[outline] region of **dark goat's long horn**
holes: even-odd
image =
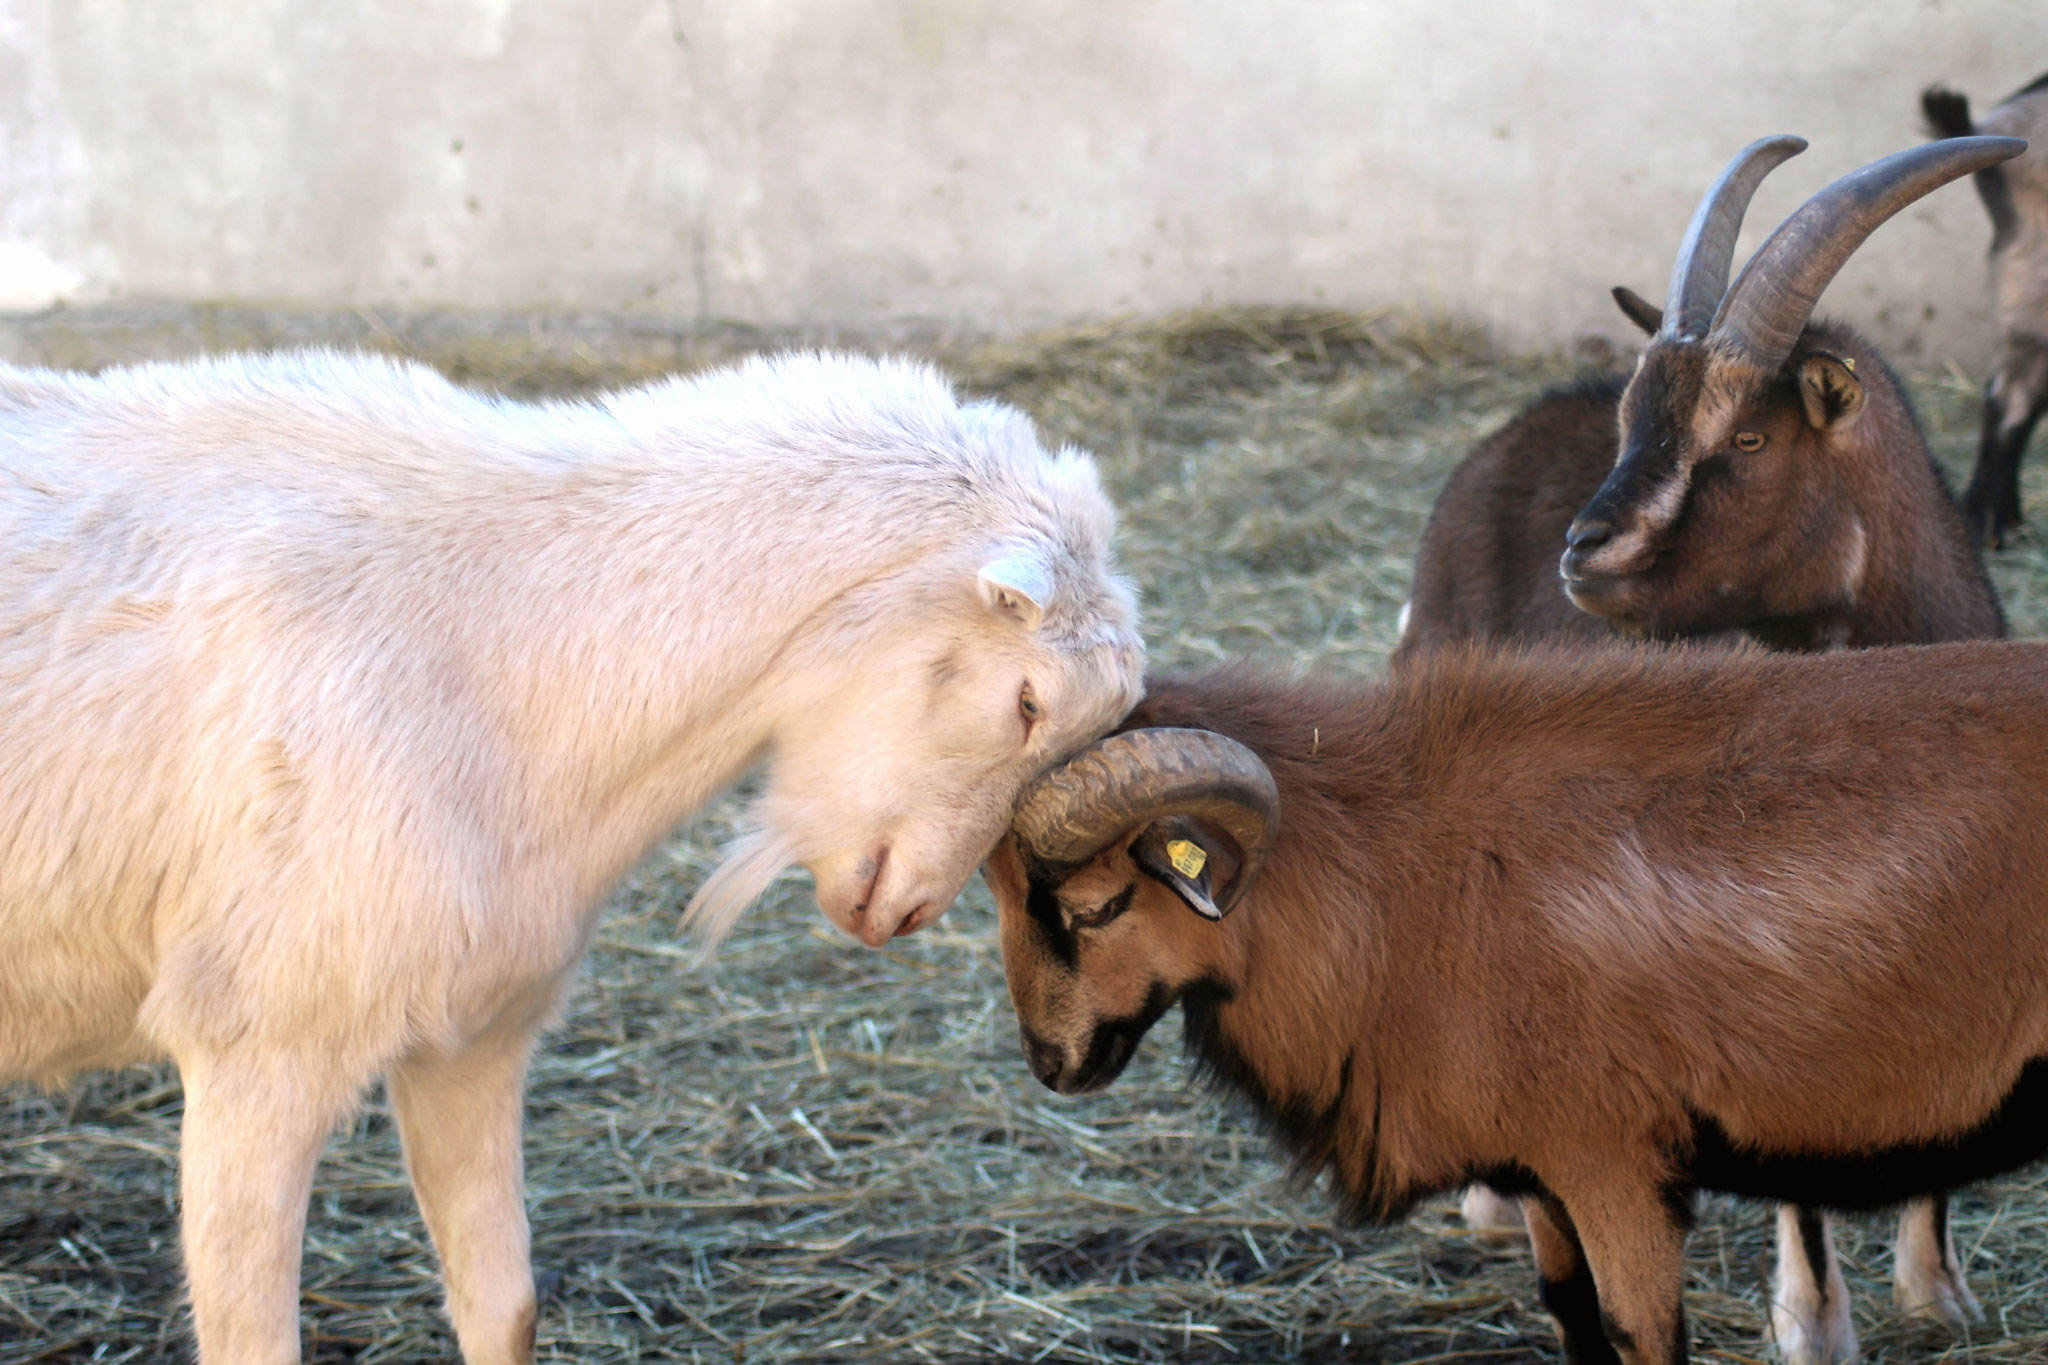
[[[1714,319],[1709,334],[1763,369],[1777,369],[1790,353],[1822,292],[1856,248],[1879,226],[1908,205],[1946,183],[2022,153],[2028,144],[2019,138],[1963,137],[1926,144],[1887,156],[1837,180],[1813,196],[1772,234],[1743,268]]]
[[[1782,135],[1756,140],[1735,156],[1699,202],[1673,266],[1660,333],[1669,339],[1704,336],[1727,287],[1735,245],[1745,212],[1761,180],[1784,161],[1806,149],[1807,141],[1796,136]]]
[[[1212,731],[1149,727],[1102,738],[1035,780],[1022,794],[1012,827],[1020,842],[1037,858],[1055,864],[1076,865],[1099,853],[1127,831],[1168,815],[1194,816],[1218,826],[1238,844],[1244,861],[1235,878],[1214,897],[1219,909],[1227,910],[1256,877],[1277,826],[1279,797],[1265,764],[1245,746]]]

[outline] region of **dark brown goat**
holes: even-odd
[[[1778,137],[1745,148],[1703,200],[1674,268],[1669,313],[1617,289],[1624,311],[1653,335],[1632,379],[1596,380],[1547,395],[1472,452],[1446,485],[1423,537],[1399,659],[1463,638],[1596,638],[1595,621],[1572,617],[1560,597],[1621,633],[1673,640],[1738,630],[1774,647],[1802,649],[1979,638],[2004,632],[1996,597],[1901,387],[1875,348],[1848,328],[1810,323],[1811,304],[1852,251],[1884,219],[1927,192],[2025,144],[1989,137],[1934,144],[1889,156],[1824,188],[1774,233],[1724,295],[1735,236],[1750,195],[1763,173],[1805,144]]]
[[[1598,641],[1614,633],[1689,640],[1738,631],[1776,648],[1811,649],[1993,637],[2004,633],[2003,617],[1981,560],[1898,383],[1874,347],[1847,327],[1809,326],[1804,344],[1853,364],[1869,405],[1887,416],[1856,436],[1777,424],[1780,449],[1751,452],[1739,472],[1717,463],[1695,473],[1689,503],[1656,565],[1629,585],[1630,602],[1576,604],[1558,570],[1570,527],[1614,469],[1624,378],[1591,376],[1544,395],[1472,451],[1446,482],[1421,540],[1397,662],[1462,639]]]
[[[1994,134],[2030,139],[2032,151],[2014,161],[1978,171],[1973,179],[1994,227],[1990,261],[2001,350],[1986,389],[1978,461],[1964,500],[1965,515],[1978,542],[1994,547],[2023,522],[2018,482],[2021,459],[2035,426],[2048,407],[2048,74],[2043,75],[1992,110],[1980,123],[1972,120],[1967,99],[1955,91],[1933,86],[1922,94],[1922,109],[1933,135],[1944,138]]]
[[[1224,1088],[1245,1096],[1303,1168],[1329,1175],[1344,1214],[1370,1222],[1396,1218],[1423,1196],[1478,1180],[1529,1198],[1541,1289],[1572,1361],[1667,1365],[1685,1358],[1680,1258],[1697,1188],[1822,1206],[1870,1207],[1988,1177],[2048,1151],[2048,811],[2048,646],[1980,642],[1813,657],[1735,650],[1438,651],[1376,685],[1264,677],[1246,670],[1155,681],[1127,727],[1037,781],[987,867],[1027,1059],[1042,1082],[1069,1095],[1107,1086],[1147,1029],[1178,1001],[1195,1061]]]
[[[1622,309],[1652,337],[1635,377],[1592,380],[1547,395],[1480,445],[1450,477],[1425,531],[1397,664],[1467,638],[1592,641],[1615,631],[1696,640],[1738,632],[1785,650],[1918,643],[2003,635],[2004,620],[1978,554],[1898,381],[1872,345],[1849,329],[1809,322],[1810,309],[1836,268],[1891,212],[2018,144],[1977,141],[1965,156],[1922,148],[1885,159],[1827,187],[1774,233],[1733,288],[1724,291],[1739,223],[1761,176],[1805,146],[1798,138],[1770,138],[1743,149],[1703,198],[1677,256],[1670,318],[1626,289],[1615,292]],[[1790,1365],[1837,1365],[1858,1355],[1845,1289],[1825,1221],[1813,1211],[1781,1210],[1778,1274],[1772,1297],[1773,1338]],[[1900,1308],[1958,1324],[1980,1314],[1952,1247],[1944,1201],[1917,1202],[1902,1215],[1895,1281]],[[1498,1201],[1467,1198],[1474,1223],[1500,1225]],[[1772,368],[1760,363],[1790,336],[1789,348]]]
[[[1397,662],[1467,639],[1600,642],[1611,637],[1606,623],[1573,605],[1557,572],[1566,529],[1604,481],[1615,460],[1618,403],[1626,382],[1622,376],[1589,376],[1566,388],[1551,390],[1482,442],[1454,469],[1435,502],[1421,542],[1396,656]]]

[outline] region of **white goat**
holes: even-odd
[[[0,369],[0,1081],[169,1056],[184,1076],[183,1236],[200,1352],[209,1365],[296,1362],[298,1257],[312,1172],[326,1136],[379,1074],[386,1075],[414,1186],[443,1263],[460,1348],[472,1365],[530,1360],[535,1324],[519,1147],[522,1074],[607,893],[626,869],[716,791],[765,760],[759,832],[699,899],[714,934],[785,864],[807,865],[826,915],[871,946],[935,920],[996,841],[1026,780],[1121,717],[1139,694],[1134,598],[1109,563],[1113,513],[1085,456],[1044,453],[1026,417],[996,403],[959,404],[929,368],[828,356],[789,357],[583,402],[531,406],[464,393],[420,366],[315,352],[141,367],[97,377]]]

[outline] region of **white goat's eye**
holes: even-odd
[[[1037,721],[1041,713],[1039,704],[1030,686],[1026,684],[1020,692],[1018,703],[1019,711],[1028,727]]]

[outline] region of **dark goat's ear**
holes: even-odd
[[[1662,324],[1662,311],[1626,286],[1616,286],[1610,291],[1621,311],[1647,335],[1655,336]]]
[[[1220,920],[1225,912],[1219,909],[1214,898],[1216,887],[1228,887],[1241,862],[1241,854],[1234,842],[1202,821],[1176,815],[1155,821],[1129,846],[1129,854],[1141,870],[1176,893],[1191,910],[1209,920]]]
[[[1845,431],[1861,416],[1865,403],[1865,389],[1854,373],[1854,360],[1839,358],[1823,352],[1813,352],[1802,360],[1799,368],[1800,392],[1807,420],[1817,430]]]

